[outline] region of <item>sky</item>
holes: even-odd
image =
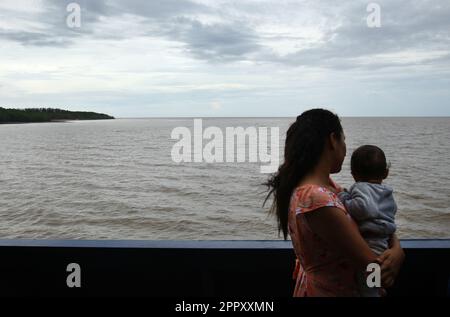
[[[450,116],[450,0],[425,1],[393,0],[374,1],[378,9],[367,8],[371,1],[293,0],[82,0],[75,1],[53,0],[0,0],[0,106],[20,108],[31,107],[55,107],[73,110],[97,111],[120,117],[269,117],[296,116],[306,109],[320,107],[330,109],[342,116]],[[66,21],[75,21],[66,6],[73,1],[81,7],[79,28]],[[373,27],[374,17],[379,16],[379,27]]]

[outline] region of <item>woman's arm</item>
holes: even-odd
[[[381,263],[381,278],[383,287],[391,287],[393,284],[403,262],[405,256],[398,239],[394,233],[390,242],[390,248],[378,257],[374,253],[362,237],[357,227],[353,226],[347,217],[340,209],[332,207],[326,207],[301,215],[306,217],[307,222],[311,230],[317,234],[329,244],[333,248],[349,258],[352,262],[356,264],[357,268],[365,271],[368,264],[376,262]]]
[[[347,257],[357,266],[357,268],[365,271],[368,264],[376,262],[376,255],[370,248],[359,232],[358,228],[351,223],[346,215],[340,209],[333,207],[325,207],[300,215],[305,217],[311,230],[318,235],[324,240],[333,248]]]
[[[405,256],[404,252],[395,233],[390,241],[390,249],[387,250],[377,258],[377,262],[381,263],[381,273],[382,285],[385,287],[391,287],[393,284],[399,272],[404,260]]]

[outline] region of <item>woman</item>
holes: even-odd
[[[271,211],[277,215],[279,234],[282,230],[285,241],[290,234],[297,260],[294,275],[296,282],[294,297],[311,296],[359,296],[356,277],[358,272],[365,271],[369,263],[377,262],[381,264],[381,278],[383,287],[391,287],[404,259],[404,254],[397,239],[394,235],[391,240],[391,248],[377,258],[360,234],[357,225],[351,218],[336,195],[342,189],[330,179],[330,175],[341,171],[346,152],[345,136],[338,116],[329,111],[321,109],[314,109],[305,112],[291,125],[287,132],[285,148],[285,160],[276,173],[267,183],[270,190],[266,200],[273,194],[274,200]]]

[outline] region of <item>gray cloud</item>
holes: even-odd
[[[69,28],[66,23],[66,18],[69,13],[66,11],[67,5],[73,1],[66,0],[60,1],[52,0],[48,0],[42,3],[45,5],[43,12],[35,13],[29,13],[27,17],[24,13],[17,14],[17,18],[25,22],[39,23],[42,27],[35,30],[22,30],[24,29],[15,30],[10,28],[6,29],[0,28],[0,39],[15,41],[27,46],[54,46],[56,47],[69,46],[81,36],[91,34],[95,23],[98,21],[100,16],[108,12],[108,7],[100,1],[77,1],[80,5],[82,9],[82,14],[83,28]],[[15,12],[4,12],[4,14],[14,16]]]
[[[162,20],[182,15],[200,13],[206,13],[210,12],[209,8],[207,7],[188,0],[172,0],[152,1],[134,0],[122,1],[118,0],[116,1],[112,1],[111,0],[109,10],[103,10],[108,11],[109,15],[112,15],[124,13],[130,13],[152,19]]]
[[[417,50],[421,51],[444,50],[450,51],[450,3],[441,1],[439,6],[433,6],[425,1],[422,5],[413,6],[411,1],[381,1],[382,24],[381,28],[368,28],[365,20],[366,14],[364,5],[356,5],[345,10],[345,17],[341,26],[327,35],[328,39],[322,45],[280,58],[272,58],[277,61],[293,65],[307,65],[326,66],[338,69],[360,67],[352,61],[356,58],[368,57],[378,54],[386,54]],[[374,66],[379,67],[393,65],[384,61],[379,64],[375,59],[372,65],[365,66],[370,68]],[[435,62],[446,61],[445,57],[437,57]]]
[[[178,41],[185,44],[188,52],[195,57],[201,59],[215,62],[222,61],[230,61],[246,59],[246,56],[251,53],[256,52],[262,49],[258,42],[259,37],[255,32],[248,28],[243,27],[237,28],[229,24],[224,24],[208,25],[189,18],[179,17],[173,20],[162,29],[160,34],[170,39]]]
[[[241,16],[237,16],[219,7],[210,7],[186,0],[166,0],[156,1],[136,0],[122,1],[116,0],[104,1],[82,0],[77,1],[82,7],[82,19],[83,27],[79,29],[71,29],[66,26],[66,5],[73,1],[47,0],[45,12],[34,18],[47,27],[38,31],[8,30],[0,29],[0,38],[21,43],[25,45],[44,46],[67,46],[75,42],[82,36],[91,36],[97,39],[127,39],[131,34],[109,34],[96,32],[102,16],[119,20],[124,14],[132,14],[142,18],[141,27],[144,33],[151,37],[158,36],[181,43],[192,57],[211,62],[227,62],[247,60],[259,62],[281,63],[290,66],[318,66],[339,69],[396,66],[384,61],[374,61],[366,66],[355,63],[355,59],[382,54],[410,51],[450,50],[450,3],[446,1],[426,1],[386,0],[378,1],[382,9],[382,28],[368,28],[365,22],[366,15],[366,3],[347,2],[337,7],[335,2],[327,1],[311,2],[318,16],[323,15],[333,24],[325,32],[325,37],[321,43],[294,53],[281,56],[273,52],[271,48],[262,44],[270,35],[255,31],[254,25]],[[292,1],[278,3],[274,1],[270,6],[244,2],[240,5],[235,3],[226,4],[236,11],[241,11],[247,15],[251,14],[260,15],[258,20],[271,17],[271,6],[280,14],[284,9],[286,14],[300,10],[308,3]],[[216,22],[204,23],[197,18],[200,14],[218,18]],[[448,57],[436,56],[435,63],[446,63]],[[271,40],[281,40],[286,38],[281,35]],[[412,60],[410,64],[418,63]]]
[[[67,46],[71,43],[68,40],[62,37],[49,37],[47,34],[35,32],[18,31],[14,31],[2,30],[0,28],[0,38],[12,41],[16,41],[24,45],[40,46],[44,46],[61,47]]]

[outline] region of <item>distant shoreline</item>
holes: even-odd
[[[76,119],[60,120],[44,121],[26,122],[0,122],[0,125],[17,124],[26,124],[45,123],[67,123],[79,121],[95,121],[112,120],[116,120],[116,118],[112,119]]]
[[[72,111],[50,108],[41,108],[19,109],[8,109],[0,107],[0,124],[16,124],[31,123],[58,122],[94,120],[107,120],[116,119],[112,116],[102,113],[79,111]]]

